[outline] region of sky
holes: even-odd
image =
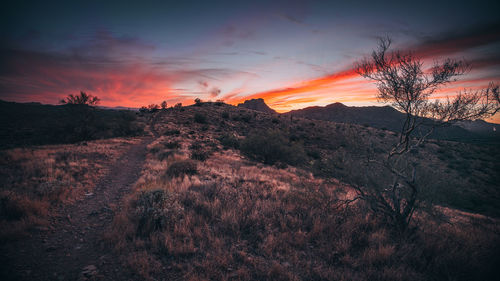
[[[465,89],[478,90],[485,88],[491,82],[500,84],[500,5],[490,1],[349,1],[250,1],[39,1],[18,1],[3,5],[0,14],[0,100],[56,104],[65,96],[83,91],[99,97],[103,106],[137,107],[159,102],[191,104],[196,97],[205,100],[223,100],[234,105],[250,98],[262,98],[279,113],[310,106],[322,106],[336,102],[357,106],[383,105],[376,100],[376,88],[373,82],[362,78],[353,71],[354,63],[370,54],[377,45],[377,38],[390,36],[395,49],[412,52],[430,66],[433,62],[449,58],[466,59],[473,67],[469,73],[436,94],[433,98],[445,98]],[[500,123],[499,114],[489,121]]]

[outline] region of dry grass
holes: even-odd
[[[0,237],[4,240],[17,237],[28,229],[36,225],[43,225],[53,206],[70,203],[91,192],[95,183],[106,171],[107,166],[118,159],[119,155],[131,144],[138,142],[139,138],[131,138],[127,139],[109,139],[69,145],[53,145],[5,150],[0,152],[0,222],[2,226],[0,232]]]
[[[179,134],[168,134],[151,144],[147,161],[134,193],[128,196],[125,206],[115,218],[113,230],[108,236],[127,264],[146,280],[166,279],[171,280],[487,280],[496,270],[494,265],[498,258],[499,227],[493,223],[487,229],[468,222],[462,225],[428,224],[403,239],[395,235],[380,221],[369,214],[361,203],[346,208],[338,202],[353,195],[337,181],[317,178],[307,171],[289,166],[282,168],[249,161],[236,150],[222,150],[223,146],[216,140],[216,126],[207,121],[212,128],[203,131],[200,124],[194,124],[186,117],[187,124],[176,126],[169,122],[160,123],[164,131],[179,130]],[[205,161],[196,161],[196,173],[182,173],[166,176],[170,168],[189,160],[193,149],[211,152]],[[191,125],[201,130],[191,134]],[[484,226],[483,218],[477,218],[479,225]],[[175,141],[179,146],[168,145]]]

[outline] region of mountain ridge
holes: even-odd
[[[391,131],[398,132],[404,122],[405,114],[388,105],[384,106],[366,106],[362,107],[348,106],[341,103],[337,102],[323,106],[314,106],[282,113],[284,116],[288,116],[343,123],[350,123],[368,126],[380,129],[386,129]],[[483,120],[477,120],[473,121],[465,121],[449,126],[437,128],[431,137],[437,139],[441,139],[463,141],[477,141],[496,142],[500,141],[500,124],[489,123]],[[425,123],[430,124],[436,121],[426,118]]]

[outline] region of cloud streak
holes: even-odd
[[[242,97],[233,97],[230,101],[235,104],[250,98],[263,98],[278,111],[286,111],[292,108],[298,108],[316,104],[328,100],[332,101],[357,102],[363,101],[368,102],[375,100],[376,90],[374,86],[366,83],[366,81],[360,80],[353,67],[345,69],[320,77],[308,80],[291,82],[288,86],[256,93]],[[438,60],[444,57],[469,54],[474,58],[468,60],[473,67],[475,74],[486,68],[500,70],[500,55],[494,45],[500,42],[500,23],[493,24],[477,26],[460,32],[449,32],[433,38],[429,38],[413,46],[408,47],[407,51],[411,51],[415,56],[426,61]],[[488,81],[500,82],[499,71],[487,81],[467,76],[452,85],[452,87],[441,91],[441,98],[443,93],[454,94],[449,90],[455,90],[455,93],[467,86],[477,89],[488,85]]]
[[[121,106],[138,107],[145,104],[166,100],[170,102],[192,102],[194,94],[198,94],[192,87],[196,86],[196,81],[205,81],[206,86],[201,95],[214,98],[221,94],[221,89],[214,86],[208,88],[208,81],[220,81],[236,75],[254,75],[247,72],[233,70],[228,68],[211,68],[193,67],[198,61],[191,58],[155,58],[150,54],[155,48],[136,39],[127,37],[115,37],[111,34],[106,32],[100,32],[83,44],[56,51],[38,51],[16,48],[0,48],[0,99],[19,101],[23,102],[36,101],[47,103],[55,103],[63,97],[69,94],[81,91],[87,91],[100,97],[104,106]],[[184,90],[179,90],[179,85],[187,85]]]

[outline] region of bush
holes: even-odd
[[[269,130],[265,131],[255,131],[251,133],[241,142],[241,146],[240,148],[243,153],[249,157],[263,162],[267,164],[273,164],[277,162],[281,162],[293,165],[300,165],[305,161],[306,155],[302,144],[297,142],[290,142],[288,137],[285,136],[282,132],[274,130]]]
[[[173,149],[180,148],[181,145],[180,144],[178,141],[170,141],[172,142],[168,142],[164,144],[165,147],[169,149]]]
[[[221,117],[224,119],[229,119],[229,113],[227,111],[223,111],[225,112],[222,112]]]
[[[206,116],[200,113],[195,113],[194,117],[194,121],[197,123],[204,124],[206,123]]]
[[[231,134],[225,134],[221,136],[218,139],[221,144],[225,149],[230,148],[239,148],[240,142],[239,144],[239,140],[233,135]]]
[[[165,136],[175,135],[179,135],[180,133],[181,132],[177,129],[172,129],[174,130],[166,130],[164,133]]]
[[[210,155],[211,154],[207,151],[201,150],[194,150],[196,151],[192,151],[191,156],[190,158],[194,160],[205,161]]]
[[[197,173],[197,163],[191,160],[182,160],[172,163],[166,172],[166,175],[170,177],[177,177],[185,175],[193,175]]]
[[[170,150],[166,151],[159,152],[157,155],[157,158],[161,161],[165,160],[166,159],[174,154],[174,151]]]
[[[139,236],[149,236],[152,232],[164,230],[168,228],[173,228],[178,221],[182,218],[183,212],[183,208],[176,199],[174,194],[162,189],[153,190],[143,191],[138,197],[134,204],[135,210],[135,218],[137,222],[136,234]]]
[[[311,149],[307,151],[307,155],[312,158],[317,160],[321,158],[321,155],[319,151],[314,149]]]
[[[243,121],[247,123],[249,123],[251,121],[252,117],[250,114],[244,114],[240,115],[241,122],[242,121]]]

